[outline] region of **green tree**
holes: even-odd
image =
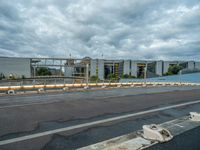
[[[4,79],[5,77],[6,76],[2,73],[0,73],[0,80]]]
[[[21,79],[25,79],[26,78],[24,74],[23,76],[22,74]]]
[[[48,68],[42,67],[37,70],[37,75],[40,76],[45,76],[52,75]]]
[[[179,71],[183,69],[183,67],[179,65],[172,65],[174,66],[170,66],[168,69],[168,72],[164,75],[175,75],[179,73]]]

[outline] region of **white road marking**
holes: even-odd
[[[0,109],[16,107],[20,107],[27,106],[43,104],[49,104],[61,101],[64,101],[64,99],[60,100],[52,101],[48,101],[48,102],[46,101],[50,99],[48,98],[54,98],[67,95],[67,96],[71,96],[75,93],[73,92],[69,92],[71,93],[65,93],[49,94],[49,93],[42,95],[34,95],[28,96],[28,95],[20,97],[7,96],[2,98],[0,96],[0,102],[8,102],[8,101],[12,102],[12,100],[16,102],[21,102],[22,99],[33,99],[29,101],[28,102],[28,103],[12,105],[8,105],[0,106]],[[113,98],[127,96],[131,96],[141,94],[145,94],[145,93],[136,91],[136,93],[134,94],[119,95],[111,96],[113,95],[108,95],[104,97],[98,96],[95,97],[95,99],[100,99]],[[161,92],[165,92],[177,90],[175,86],[173,90],[169,90],[167,87],[163,87],[163,90],[159,91]],[[147,90],[146,94],[152,93],[159,93],[157,92],[151,91],[152,90],[156,88],[150,88]],[[38,98],[42,98],[44,100],[42,101],[37,101],[37,102],[34,100]],[[192,88],[190,87],[191,90],[197,88]]]
[[[116,117],[114,117],[106,119],[81,124],[68,127],[46,131],[29,135],[19,137],[5,140],[1,141],[0,142],[0,146],[3,145],[9,144],[22,141],[28,140],[40,137],[54,134],[62,132],[64,132],[76,129],[88,127],[96,125],[110,122],[119,120],[128,118],[142,115],[151,113],[165,110],[174,108],[181,107],[194,104],[200,103],[200,100],[196,100],[196,101],[187,102],[179,104],[163,107],[149,110],[135,113],[124,115]]]
[[[177,124],[173,124],[178,127],[183,128],[184,126]]]

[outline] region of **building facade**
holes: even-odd
[[[23,76],[27,78],[30,78],[31,76],[31,60],[28,58],[14,58],[4,57],[0,57],[0,73],[4,75],[5,77],[12,76],[16,77],[17,78],[21,78]]]
[[[161,61],[163,60],[155,61],[131,60],[114,60],[96,59],[92,59],[88,57],[81,59],[76,59],[54,58],[20,58],[0,57],[0,73],[7,77],[11,75],[11,74],[18,78],[24,76],[27,78],[36,77],[36,72],[37,68],[43,67],[52,68],[53,67],[57,69],[58,75],[56,76],[75,77],[85,77],[87,69],[86,66],[88,63],[89,69],[88,67],[90,77],[95,76],[102,80],[107,79],[111,73],[113,75],[117,78],[120,78],[124,76],[127,76],[139,78],[143,78],[146,70],[147,77],[151,77],[162,76],[167,73],[170,66],[177,65],[181,65],[184,69],[189,70],[200,70],[200,62],[190,61]]]

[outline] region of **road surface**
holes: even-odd
[[[105,140],[141,129],[143,124],[160,123],[174,119],[186,115],[191,111],[196,111],[200,112],[200,87],[165,87],[161,88],[142,88],[116,89],[92,91],[51,94],[42,94],[7,96],[0,97],[0,150],[69,150],[74,149],[99,142]]]

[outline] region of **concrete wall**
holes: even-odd
[[[126,60],[124,61],[123,72],[124,76],[125,74],[129,75],[131,71],[130,70],[130,62],[131,64],[130,60]]]
[[[65,69],[64,72],[65,77],[72,77],[72,76],[74,72],[74,67],[71,67],[67,66],[63,69]]]
[[[131,61],[131,75],[137,77],[137,62],[133,61]]]
[[[31,77],[31,63],[29,58],[7,58],[1,57],[0,60],[0,73],[2,73],[7,77],[9,77],[10,74],[12,74],[16,77],[22,77],[23,74],[26,77]]]
[[[164,62],[163,63],[163,73],[164,73],[168,72],[168,67],[169,69],[170,62],[166,61]]]
[[[104,80],[104,60],[100,59],[102,60],[98,60],[98,77],[100,80]]]
[[[188,64],[188,69],[189,69],[193,70],[195,67],[195,62],[193,61],[189,61]]]
[[[97,74],[96,75],[97,64],[97,60],[92,60],[91,58],[90,63],[90,76],[96,76]]]
[[[195,62],[195,68],[200,69],[200,62]]]
[[[157,75],[162,76],[162,61],[158,61],[156,62],[156,66],[155,70]]]

